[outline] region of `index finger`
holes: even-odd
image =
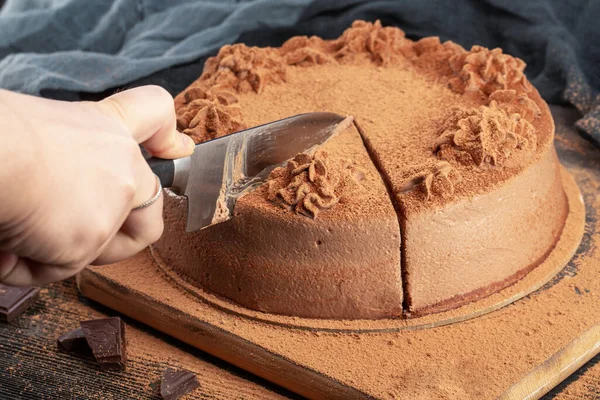
[[[190,137],[176,130],[176,118],[173,99],[167,91],[159,86],[149,85],[123,91],[109,97],[97,103],[102,107],[123,122],[135,140],[144,146],[151,155],[162,158],[180,158],[192,154],[194,147],[194,142]]]

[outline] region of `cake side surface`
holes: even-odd
[[[414,316],[449,309],[485,296],[513,283],[543,261],[560,237],[568,211],[568,205],[559,174],[560,166],[553,147],[548,147],[547,152],[538,163],[532,165],[523,172],[491,193],[462,200],[446,207],[426,211],[405,209],[405,222],[403,226],[404,254],[406,299],[407,311]]]

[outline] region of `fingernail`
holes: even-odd
[[[191,137],[183,133],[180,133],[180,139],[183,147],[190,152],[193,152],[194,146],[195,148],[195,143]]]

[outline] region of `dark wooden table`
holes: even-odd
[[[156,382],[166,367],[188,369],[198,374],[202,387],[185,399],[277,399],[294,397],[294,395],[269,383],[200,351],[126,318],[129,359],[126,372],[102,372],[93,360],[84,360],[56,351],[56,338],[61,334],[77,327],[80,320],[118,315],[112,311],[79,296],[73,279],[44,287],[36,305],[12,323],[0,323],[0,399],[103,399],[158,399]]]
[[[113,312],[78,295],[73,279],[44,287],[36,305],[11,324],[0,323],[0,399],[157,399],[157,381],[165,368],[186,368],[198,374],[202,387],[185,399],[267,399],[298,398],[295,395],[200,351],[126,318],[130,359],[127,372],[101,372],[93,361],[80,359],[58,352],[55,341],[59,335],[78,326],[78,321],[105,315],[112,316]],[[571,127],[579,114],[573,109],[560,106],[552,106],[557,128],[556,143],[559,155],[565,164],[600,170],[600,149],[580,137]],[[547,395],[545,399],[600,399],[600,356],[598,356]]]

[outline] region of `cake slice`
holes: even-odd
[[[400,272],[400,233],[397,218],[383,182],[365,150],[359,134],[350,117],[341,131],[312,155],[302,153],[285,166],[273,172],[265,185],[238,200],[231,220],[191,234],[185,233],[185,199],[171,194],[165,197],[165,233],[155,248],[166,264],[201,287],[251,309],[273,313],[306,317],[329,318],[376,318],[401,316],[402,310],[402,286]],[[261,124],[294,112],[279,107],[276,113],[254,116],[253,124]]]

